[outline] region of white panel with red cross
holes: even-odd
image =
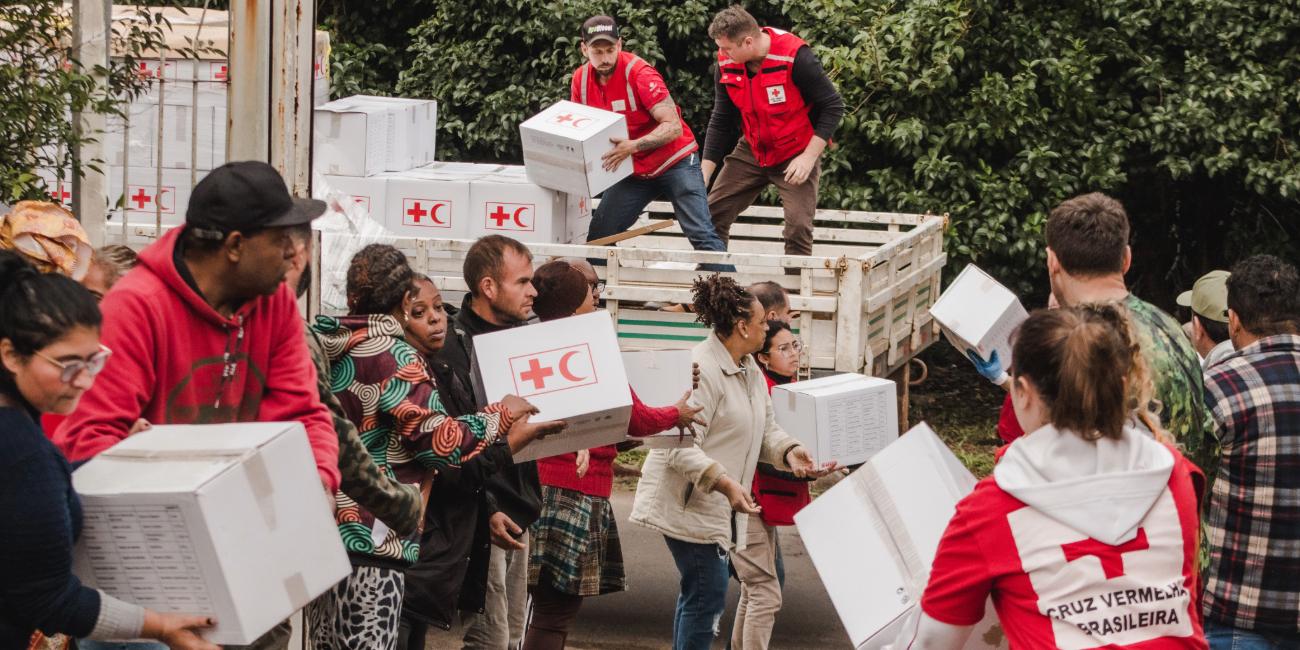
[[[133,167],[127,172],[125,196],[123,192],[123,167],[109,167],[109,203],[116,206],[110,213],[110,222],[120,223],[124,209],[127,223],[152,223],[160,216],[164,225],[182,225],[192,187],[190,170],[162,169],[162,184],[157,181],[158,169]],[[201,171],[196,174],[195,183],[207,173]]]
[[[383,219],[384,226],[395,233],[405,236],[441,238],[467,238],[469,234],[470,184],[468,180],[431,174],[419,175],[409,172],[387,175],[387,194]]]
[[[632,158],[626,158],[613,172],[604,170],[601,164],[601,156],[612,148],[611,138],[627,139],[628,135],[626,119],[623,115],[568,101],[560,101],[520,124],[523,157],[529,179],[544,187],[584,196],[594,196],[633,173]]]
[[[472,180],[470,193],[472,216],[470,227],[470,237],[475,238],[491,234],[505,235],[527,243],[565,243],[565,194],[531,184],[524,178],[501,174],[494,174]]]
[[[478,336],[474,338],[475,366],[484,397],[494,403],[510,393],[522,397],[539,409],[532,421],[562,419],[569,425],[564,432],[535,442],[513,457],[518,461],[555,455],[616,443],[625,437],[631,404],[627,379],[610,315],[606,312],[596,312]]]

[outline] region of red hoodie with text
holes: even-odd
[[[140,264],[115,285],[102,302],[103,321],[101,342],[114,353],[75,411],[55,431],[52,438],[71,462],[88,459],[121,441],[138,417],[155,424],[199,424],[298,421],[305,427],[322,482],[333,490],[339,488],[338,444],[329,413],[318,398],[315,369],[305,343],[303,326],[292,291],[284,285],[272,296],[260,296],[243,304],[230,319],[220,315],[183,279],[176,265],[176,247],[182,228],[172,230],[140,254]]]

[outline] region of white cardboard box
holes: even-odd
[[[382,221],[385,227],[395,234],[412,237],[465,238],[469,237],[471,220],[470,179],[466,176],[439,173],[422,169],[387,175],[387,188]]]
[[[218,624],[205,638],[219,644],[248,644],[349,574],[351,566],[327,506],[306,434],[300,422],[157,427],[126,439],[76,470],[72,481],[83,503],[85,524],[75,555],[75,573],[83,582],[124,600],[164,612],[185,612],[216,617]]]
[[[370,176],[386,171],[398,171],[410,168],[406,145],[401,138],[407,137],[402,118],[406,107],[396,103],[375,100],[364,96],[354,96],[334,101],[315,108],[314,115],[313,142],[313,170],[326,174],[356,176]],[[399,128],[404,134],[399,137]]]
[[[687,391],[692,390],[692,374],[693,368],[692,353],[690,349],[672,350],[647,350],[623,351],[622,356],[629,383],[641,401],[651,407],[673,406]],[[696,443],[693,436],[681,434],[675,429],[641,438],[628,438],[628,440],[640,442],[648,449],[666,449],[690,447]]]
[[[393,104],[401,111],[394,125],[389,148],[392,154],[388,171],[402,171],[415,168],[436,161],[435,153],[437,118],[437,101],[407,98],[359,96],[374,102]]]
[[[387,204],[388,176],[361,177],[347,176],[323,175],[322,177],[329,189],[338,191],[351,197],[354,203],[366,214],[383,224]]]
[[[973,264],[969,264],[943,293],[931,308],[930,313],[941,326],[948,340],[964,355],[967,350],[974,350],[986,361],[996,351],[1003,369],[1009,372],[1012,367],[1012,353],[1009,336],[1029,316],[1015,294]]]
[[[976,480],[924,422],[893,442],[844,480],[835,485],[794,516],[798,531],[855,648],[872,650],[888,646],[896,640],[908,615],[918,604],[939,543],[958,502],[973,490]],[[988,615],[976,628],[965,649],[1006,647],[995,615]]]
[[[631,408],[630,392],[611,317],[607,312],[599,311],[473,337],[476,388],[487,403],[496,402],[510,394],[521,397],[540,409],[532,421],[565,420],[568,425],[565,431],[531,443],[513,457],[518,462],[618,443],[625,439]]]
[[[158,184],[158,169],[134,167],[126,169],[114,166],[108,168],[109,187],[108,194],[110,205],[117,206],[120,199],[123,207],[113,209],[109,216],[110,223],[120,224],[125,210],[125,219],[130,223],[154,223],[160,212],[163,225],[183,225],[193,185],[206,175],[206,171],[196,171],[192,182],[190,169],[162,169],[162,183]],[[126,176],[126,194],[123,196],[123,179],[124,171]]]
[[[786,432],[801,441],[818,463],[836,461],[843,465],[862,463],[897,438],[898,420],[896,385],[890,380],[850,373],[774,386],[771,396],[776,420]]]
[[[633,164],[631,157],[627,158],[612,172],[605,171],[601,164],[601,156],[612,148],[611,137],[628,138],[626,118],[620,114],[566,101],[560,101],[522,123],[520,128],[524,161],[529,179],[541,186],[582,196],[596,196],[620,180],[632,174]]]
[[[571,238],[567,211],[568,199],[564,193],[541,187],[520,177],[498,173],[480,176],[471,181],[470,194],[471,217],[468,237],[473,239],[492,234],[505,235],[526,243],[567,243]]]

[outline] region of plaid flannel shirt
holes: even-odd
[[[1263,338],[1209,369],[1206,378],[1206,403],[1211,407],[1221,447],[1221,459],[1210,495],[1206,524],[1211,561],[1205,575],[1204,612],[1208,621],[1229,627],[1290,636],[1300,635],[1300,336],[1281,335]]]

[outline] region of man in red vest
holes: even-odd
[[[821,155],[844,114],[843,101],[813,52],[801,38],[779,29],[759,26],[754,17],[736,4],[717,13],[708,31],[718,47],[718,68],[715,74],[715,102],[706,137],[702,169],[706,183],[718,166],[722,168],[707,198],[714,225],[724,243],[735,220],[769,183],[777,187],[784,209],[785,226],[783,234],[786,254],[808,255],[812,253],[814,213],[816,209]]]
[[[594,16],[582,25],[582,52],[587,62],[575,70],[571,84],[571,101],[622,114],[627,120],[629,139],[612,139],[616,146],[601,158],[605,169],[612,170],[628,157],[632,156],[634,173],[605,191],[593,216],[588,239],[593,240],[627,231],[649,202],[666,196],[674,207],[679,225],[696,250],[725,251],[725,245],[716,233],[708,209],[707,194],[700,166],[697,142],[670,95],[661,74],[639,57],[624,51],[616,22],[610,16]],[[728,265],[707,264],[700,267],[707,270],[735,270]]]

